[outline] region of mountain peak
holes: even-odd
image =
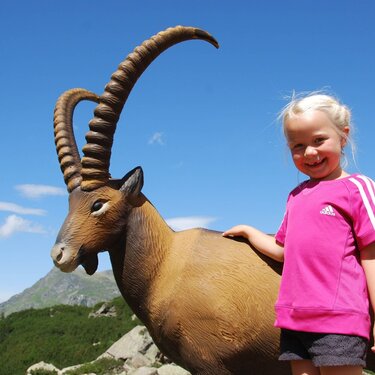
[[[54,266],[49,273],[29,288],[18,294],[12,297],[7,301],[0,304],[0,314],[8,315],[14,312],[32,308],[43,308],[61,304],[92,306],[99,302],[110,300],[120,295],[111,270],[108,271],[98,272],[91,276],[89,276],[80,268],[71,273],[63,273]]]

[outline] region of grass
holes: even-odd
[[[68,375],[82,375],[90,373],[94,373],[97,375],[105,375],[116,370],[119,372],[124,371],[123,364],[124,366],[124,361],[110,358],[103,358],[96,361],[89,363],[83,365],[76,369],[67,371],[65,374]]]
[[[101,303],[92,308],[80,306],[69,306],[63,305],[37,310],[26,310],[12,314],[5,318],[0,319],[0,375],[24,375],[28,367],[41,361],[50,363],[59,368],[63,368],[82,363],[93,361],[115,342],[140,322],[131,320],[133,313],[120,296],[110,303],[116,308],[117,317],[111,318],[107,317],[93,318],[88,317],[89,313],[98,309]]]

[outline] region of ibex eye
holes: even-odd
[[[92,212],[98,211],[103,207],[104,203],[100,201],[95,202],[92,206],[91,211],[92,209]]]
[[[96,200],[98,201],[94,202],[91,208],[91,215],[98,217],[106,213],[110,207],[110,205],[109,201]]]

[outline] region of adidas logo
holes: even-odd
[[[320,214],[332,216],[335,216],[335,213],[331,205],[326,206],[324,209],[323,208],[320,212]]]

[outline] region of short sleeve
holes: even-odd
[[[283,246],[284,246],[285,242],[286,233],[287,223],[288,211],[286,211],[283,218],[282,222],[275,236],[276,242]]]
[[[360,250],[374,242],[375,242],[375,183],[368,177],[361,175],[356,175],[348,180],[353,184],[351,187],[351,202],[352,212],[353,228],[357,243]]]

